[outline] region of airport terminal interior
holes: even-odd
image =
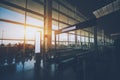
[[[120,80],[120,0],[0,0],[0,80]]]

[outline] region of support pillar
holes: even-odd
[[[103,38],[104,46],[106,45],[106,41],[105,38],[106,40],[105,36],[105,32],[103,30]]]
[[[23,51],[23,57],[25,55],[26,51],[26,27],[27,15],[27,11],[25,11],[24,22],[24,38]],[[28,1],[26,0],[25,5],[26,10],[27,9],[27,5]]]
[[[60,13],[58,13],[58,31],[60,28],[60,24],[59,19],[60,21],[59,17],[60,19]],[[57,44],[59,49],[60,36],[60,34],[58,34],[58,39]],[[58,11],[60,11],[60,4],[58,4]]]
[[[77,31],[75,31],[75,45],[76,49],[78,44],[77,43]]]
[[[54,33],[55,38],[54,36],[55,49],[57,49],[57,46],[56,41],[57,43],[56,37],[57,39],[56,30]]]
[[[43,50],[44,53],[49,51],[51,49],[52,39],[52,0],[44,0],[44,52]]]
[[[102,30],[102,44],[104,47],[104,30]]]
[[[82,40],[81,35],[82,37],[81,33],[81,29],[80,32],[80,49],[82,45]]]
[[[69,33],[68,31],[67,35],[68,47],[70,46],[69,43]]]
[[[90,31],[88,34],[88,46],[90,49]]]
[[[97,26],[94,26],[94,48],[96,52],[98,51],[98,47],[97,38]]]

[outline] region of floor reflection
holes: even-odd
[[[25,61],[24,63],[20,62],[16,64],[16,72],[20,72],[24,70],[24,71],[27,70],[33,69],[34,67],[35,60],[33,59],[31,60]]]
[[[50,59],[50,61],[44,61],[39,58],[37,59],[33,56],[31,57],[25,57],[27,58],[22,57],[20,58],[21,57],[11,59],[12,61],[10,65],[8,59],[5,60],[3,66],[0,66],[0,80],[86,80],[115,80],[109,77],[117,75],[113,74],[113,69],[114,71],[115,67],[110,67],[110,65],[113,65],[113,62],[110,63],[111,57],[112,56],[105,56],[108,55],[104,53],[110,52],[108,53],[111,54],[114,52],[110,51],[111,49],[106,50],[101,54],[105,54],[100,58],[100,57],[95,58],[96,56],[91,55],[87,55],[87,58],[81,57],[83,58],[75,56],[74,58],[71,58],[71,56],[63,57],[59,58],[59,57],[56,58],[60,60],[56,62],[54,60],[53,63]],[[89,54],[94,52],[88,52]],[[117,67],[117,62],[116,64],[114,63]],[[116,73],[117,71],[119,69],[116,69]],[[110,73],[107,71],[111,71]],[[39,60],[38,61],[34,61],[37,60]],[[116,62],[115,60],[114,62]],[[116,60],[116,57],[115,58]]]

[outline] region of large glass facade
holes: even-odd
[[[26,40],[28,40],[33,41],[34,44],[34,36],[36,31],[42,31],[43,33],[44,19],[44,0],[27,0],[27,4],[26,1],[26,0],[19,1],[11,0],[3,0],[6,2],[13,4],[13,5],[3,4],[1,3],[2,6],[0,8],[0,23],[2,26],[1,28],[0,26],[1,34],[1,38],[2,42],[6,42],[5,44],[8,44],[7,41],[9,41],[9,39],[17,39],[18,42],[20,38],[21,40],[19,41],[23,42],[25,37],[24,33],[25,25],[24,27],[25,21],[26,23]],[[68,26],[75,23],[84,21],[86,19],[83,15],[79,16],[80,14],[81,13],[77,11],[75,7],[71,6],[70,4],[65,1],[65,3],[59,0],[54,0],[56,1],[53,1],[52,21],[52,30],[53,28],[52,35],[52,42],[54,45],[54,30],[60,29]],[[75,44],[75,36],[74,34],[70,34],[68,39],[67,38],[67,34],[60,34],[59,37],[59,41],[62,45],[62,42],[66,42],[64,43],[68,44],[68,41],[69,39],[70,44]],[[82,38],[81,40],[83,40],[80,42],[84,42],[86,40]],[[9,31],[5,31],[8,29],[9,26]],[[25,20],[25,15],[26,17],[26,21]],[[67,6],[64,5],[68,4],[67,5]],[[14,4],[16,6],[13,6]],[[15,30],[14,31],[14,32],[11,31]],[[25,14],[26,11],[26,15]],[[6,30],[4,30],[5,28]],[[3,33],[3,37],[2,35]],[[31,6],[32,5],[34,6]],[[19,33],[16,33],[17,32]]]

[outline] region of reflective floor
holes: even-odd
[[[41,64],[36,66],[35,67],[35,63],[34,59],[26,61],[24,63],[20,62],[12,66],[12,67],[15,66],[16,68],[16,69],[14,72],[12,68],[11,70],[12,71],[0,73],[0,80],[78,80],[76,76],[76,74],[73,68],[71,67],[67,67],[66,69],[60,70],[57,68],[57,64],[51,63],[51,64],[46,62],[46,63],[43,64],[43,60],[41,60]]]
[[[101,54],[94,56],[96,54],[92,55],[86,55],[86,57],[77,57],[71,58],[64,60],[62,60],[62,65],[61,63],[57,63],[48,61],[45,61],[41,60],[39,64],[35,64],[36,61],[34,59],[34,57],[33,57],[29,59],[22,59],[18,61],[17,62],[14,58],[12,61],[13,61],[12,64],[7,65],[9,61],[5,60],[4,62],[5,62],[3,66],[0,66],[0,80],[120,80],[120,57],[119,59],[120,54],[119,50],[117,50],[107,49],[103,51],[105,52],[101,52]],[[78,59],[80,60],[77,60]]]

